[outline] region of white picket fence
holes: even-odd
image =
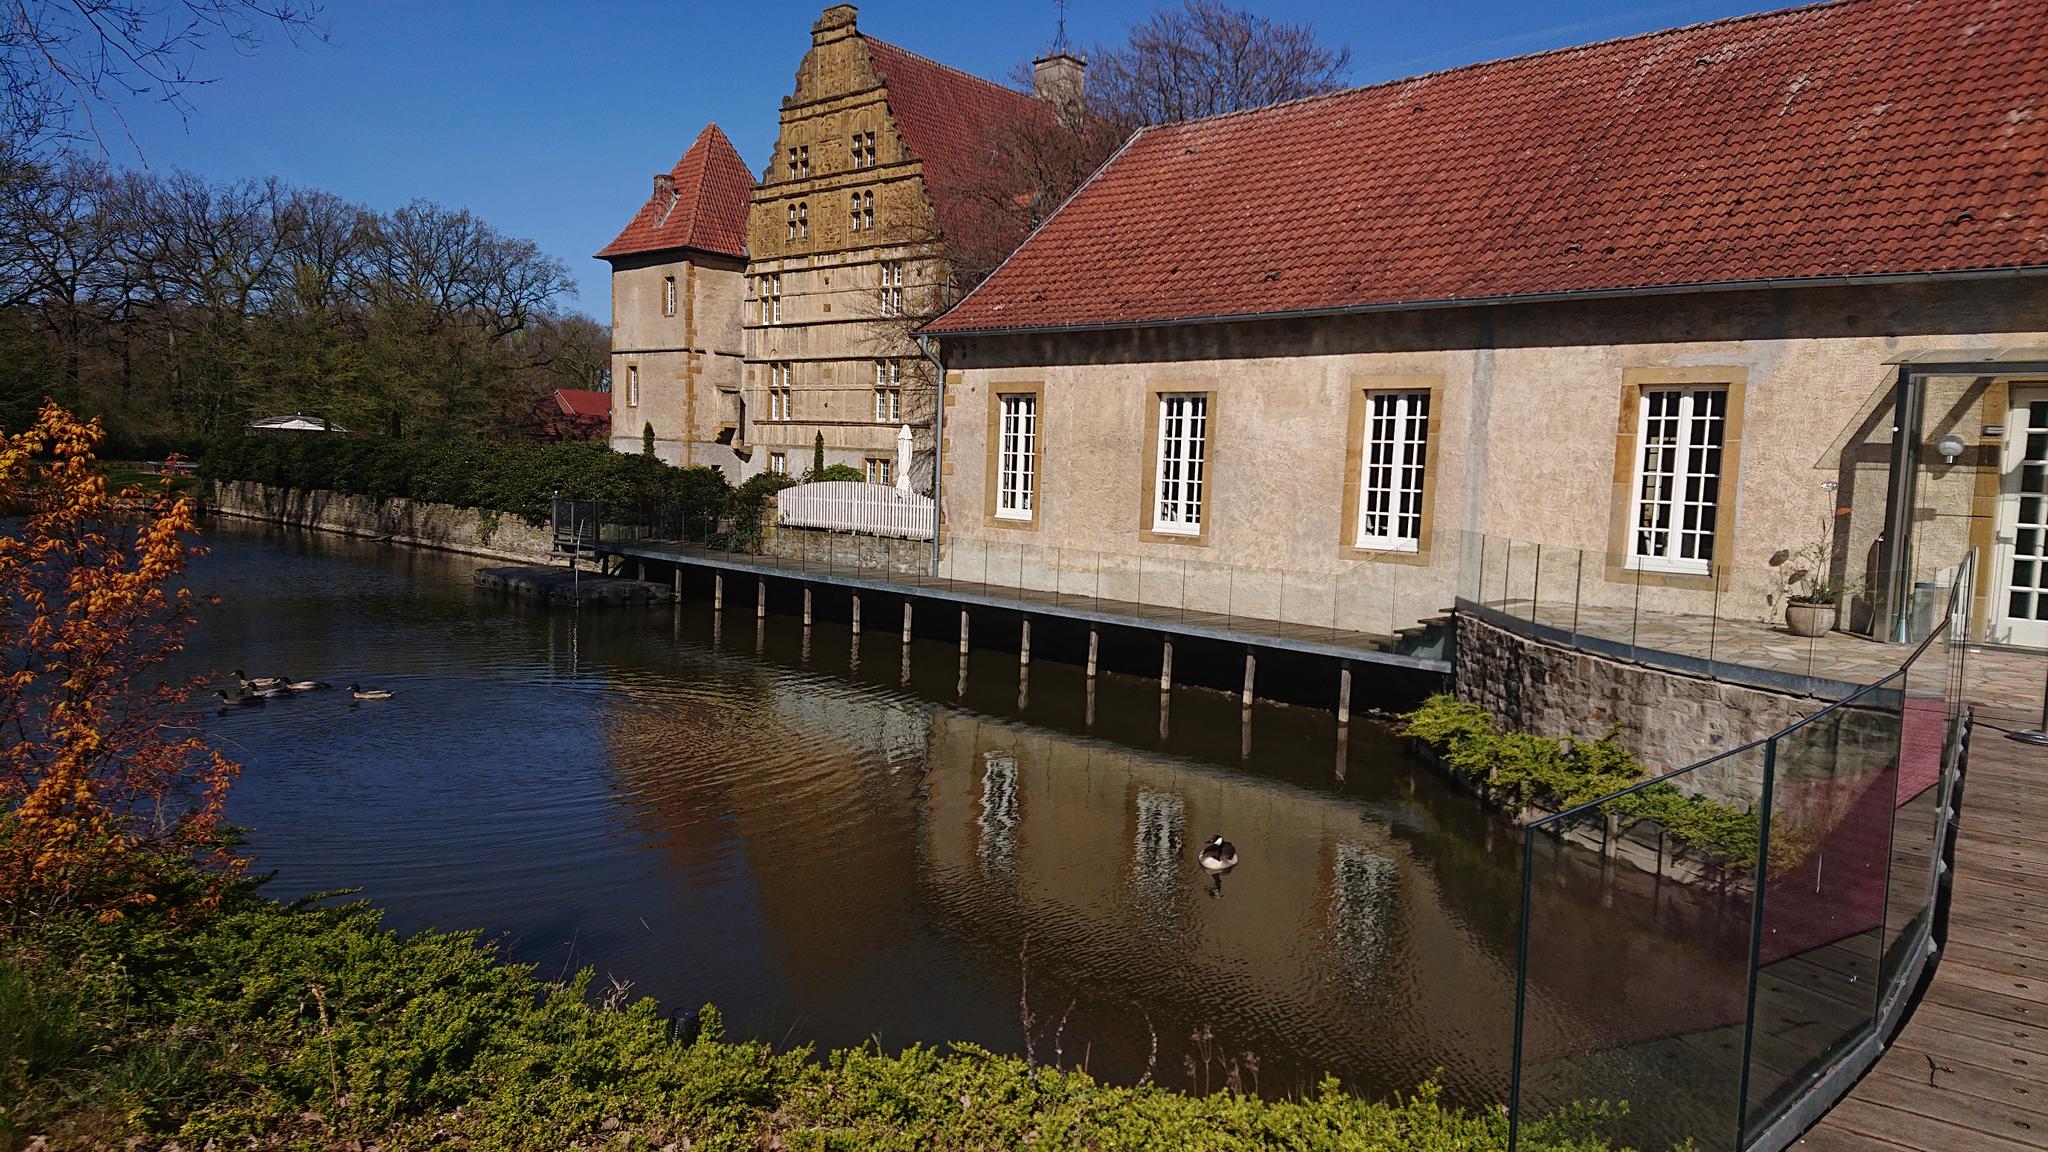
[[[778,495],[778,524],[923,540],[933,538],[933,499],[883,484],[849,481],[823,481],[796,485],[782,490]]]

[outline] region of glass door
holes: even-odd
[[[2011,644],[2048,648],[2048,385],[2013,385],[2001,471],[2001,494],[1997,531],[1997,577],[1994,638]]]

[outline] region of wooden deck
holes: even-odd
[[[1806,1152],[2004,1152],[2048,1148],[2048,749],[2008,740],[2005,733],[2040,723],[2037,693],[2033,699],[1979,699],[1959,814],[1954,883],[1947,946],[1923,999],[1879,1063],[1795,1147]]]

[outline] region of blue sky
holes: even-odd
[[[222,49],[199,62],[213,82],[191,93],[189,117],[150,102],[127,106],[128,123],[150,167],[184,167],[218,178],[275,175],[385,209],[418,196],[470,209],[506,233],[533,239],[568,265],[583,287],[573,306],[608,320],[609,296],[605,265],[589,257],[620,229],[647,194],[652,172],[669,167],[708,120],[721,125],[757,172],[772,149],[779,101],[787,92],[823,0],[704,3],[697,0],[585,0],[578,4],[482,0],[329,0],[323,20],[330,39],[297,47],[278,40],[247,58]],[[1313,21],[1326,40],[1353,46],[1353,81],[1367,83],[1478,61],[1785,5],[1756,0],[1436,0],[1425,3],[1369,4],[1346,0],[1251,0],[1248,7],[1276,19]],[[1046,46],[1054,30],[1052,1],[867,0],[859,6],[863,31],[975,73],[999,79]],[[1155,7],[1152,0],[1069,0],[1068,35],[1079,46],[1118,40],[1129,23]],[[134,151],[110,140],[112,158],[133,164]]]

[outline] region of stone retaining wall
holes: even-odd
[[[1495,715],[1507,728],[1548,736],[1600,737],[1618,723],[1622,742],[1655,772],[1672,770],[1769,735],[1822,708],[1827,703],[1812,697],[1745,687],[1606,657],[1522,636],[1462,614],[1458,615],[1454,680],[1457,695]]]
[[[216,482],[210,485],[206,499],[209,511],[224,516],[277,523],[353,537],[384,540],[420,547],[506,560],[552,562],[550,532],[546,525],[533,526],[511,513],[418,502],[399,498],[379,499],[324,490],[281,488],[250,482]]]
[[[765,530],[762,550],[765,555],[792,560],[805,559],[842,566],[900,574],[924,574],[931,570],[931,541],[869,535],[783,525],[768,525]]]

